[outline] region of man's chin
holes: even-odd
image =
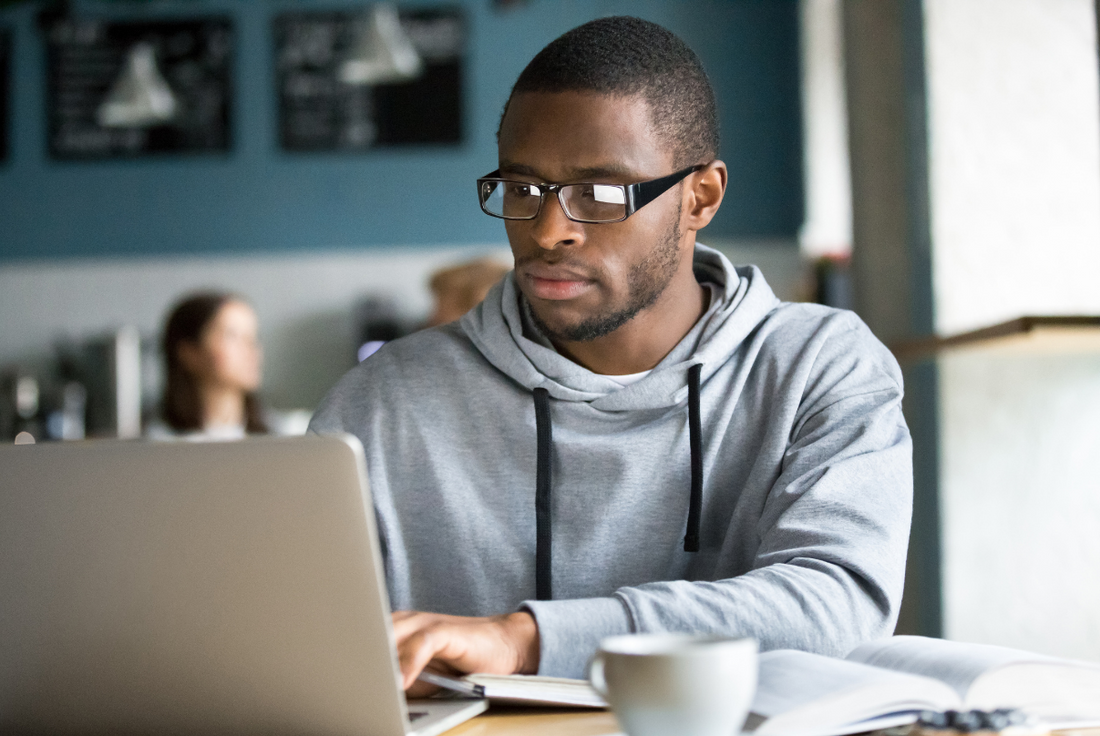
[[[567,343],[586,342],[607,336],[621,327],[635,315],[637,310],[626,311],[600,315],[564,315],[552,309],[546,309],[546,303],[537,306],[529,301],[531,306],[530,313],[536,326],[542,334],[556,344]]]
[[[535,325],[542,334],[554,342],[571,341],[568,336],[572,334],[583,324],[582,320],[575,318],[571,319],[560,314],[561,310],[552,308],[559,305],[551,302],[548,309],[546,304],[537,304],[538,300],[528,298],[529,312]]]

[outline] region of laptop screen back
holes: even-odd
[[[399,689],[382,571],[360,446],[353,438],[309,437],[214,444],[116,442],[0,448],[0,731],[135,732],[370,734],[402,734],[406,725],[404,698]]]

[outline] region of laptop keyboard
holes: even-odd
[[[426,717],[429,713],[426,711],[409,711],[408,714],[409,721],[412,722],[417,720],[423,717]]]

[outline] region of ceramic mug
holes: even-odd
[[[589,665],[589,679],[593,687],[609,703],[622,729],[630,736],[732,736],[739,733],[748,713],[757,683],[757,642],[752,639],[734,639],[685,634],[640,634],[605,638]]]

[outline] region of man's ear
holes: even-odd
[[[728,180],[728,170],[723,161],[715,160],[698,172],[688,178],[684,190],[684,203],[683,208],[684,218],[683,227],[688,230],[697,231],[708,225],[720,207]]]

